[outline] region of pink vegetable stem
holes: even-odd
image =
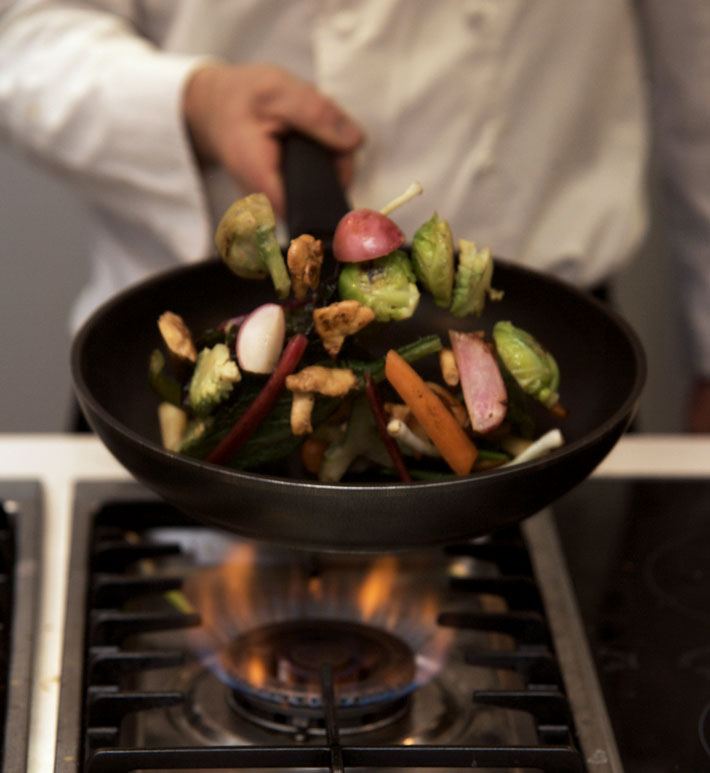
[[[402,455],[396,442],[389,434],[387,430],[387,424],[384,411],[377,388],[370,372],[366,371],[364,376],[365,382],[365,391],[382,441],[402,482],[411,483],[412,479],[408,471]]]
[[[223,464],[228,460],[245,444],[272,409],[283,389],[285,384],[286,377],[294,371],[303,356],[308,343],[307,337],[302,334],[296,334],[288,341],[276,366],[263,388],[236,422],[228,434],[206,457],[206,461],[216,464]]]

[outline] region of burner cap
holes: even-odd
[[[331,672],[339,723],[343,730],[357,731],[395,721],[406,711],[407,697],[414,686],[416,669],[413,653],[405,643],[383,630],[349,621],[312,619],[288,621],[257,628],[235,639],[220,655],[220,666],[232,687],[233,707],[246,718],[273,729],[291,729],[295,726],[319,724],[323,721],[323,667],[328,666]]]
[[[322,706],[322,667],[330,666],[337,706],[377,702],[406,694],[413,686],[415,674],[414,654],[404,642],[381,629],[347,621],[313,619],[288,621],[257,628],[237,638],[221,653],[220,664],[236,690],[295,705]]]

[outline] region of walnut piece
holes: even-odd
[[[311,420],[315,399],[315,395],[311,392],[293,391],[293,395],[290,418],[291,430],[293,435],[298,436],[309,434],[313,431]]]
[[[322,242],[307,233],[291,240],[287,253],[287,265],[291,275],[293,292],[297,300],[305,300],[309,290],[317,289],[320,278],[320,273],[324,255]]]
[[[196,362],[197,355],[196,348],[189,329],[182,318],[177,314],[170,311],[166,311],[159,317],[158,326],[166,345],[171,353],[179,358],[193,363]]]
[[[375,318],[375,314],[372,309],[354,300],[346,300],[315,309],[313,313],[313,317],[316,331],[321,338],[325,349],[332,357],[336,357],[342,346],[346,336],[355,334]]]
[[[325,396],[336,397],[343,396],[358,385],[357,378],[352,370],[341,368],[331,368],[315,365],[309,366],[294,374],[290,375],[286,378],[286,388],[294,392],[316,392]]]

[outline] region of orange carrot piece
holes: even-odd
[[[476,447],[441,400],[427,385],[411,366],[393,349],[386,354],[385,371],[386,378],[411,410],[445,460],[456,474],[463,475],[470,473],[478,453]]]

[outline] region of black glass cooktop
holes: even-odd
[[[710,770],[710,480],[681,480],[677,479],[631,480],[595,479],[587,482],[556,505],[557,522],[624,766],[626,773],[702,773]]]

